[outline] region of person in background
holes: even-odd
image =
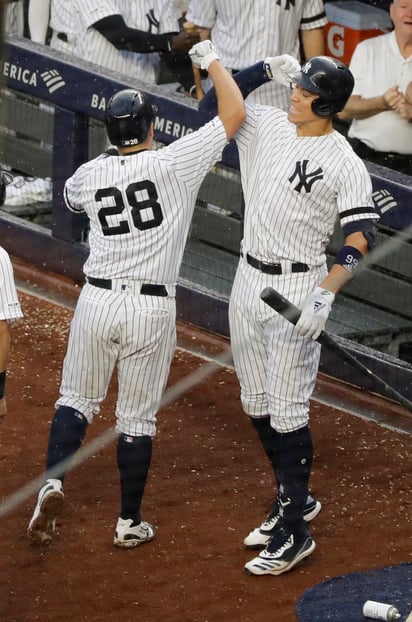
[[[180,28],[175,7],[170,4],[170,0],[123,0],[107,0],[103,2],[96,0],[72,0],[81,29],[84,34],[79,42],[78,53],[84,60],[98,64],[109,69],[126,75],[131,79],[137,79],[152,84],[156,83],[156,71],[159,61],[159,52],[165,54],[175,52],[187,53],[191,46],[200,40],[197,31],[188,32]]]
[[[22,318],[23,316],[15,285],[12,263],[8,254],[4,248],[0,247],[0,422],[7,412],[6,389],[5,391],[7,370],[9,360],[11,340],[10,329],[10,323]],[[11,180],[11,175],[7,172],[0,170],[0,206],[4,204],[6,193],[6,186]]]
[[[259,0],[190,0],[186,16],[187,21],[201,27],[203,31],[202,37],[211,38],[226,68],[234,73],[266,57],[286,53],[300,60],[325,53],[325,40],[323,27],[327,22],[323,0],[296,0],[296,2]],[[249,96],[249,100],[254,100],[264,104],[271,105],[287,110],[289,103],[289,90],[284,85],[273,82],[264,85],[255,93]],[[208,89],[208,82],[203,86]]]
[[[28,9],[28,23],[30,36],[31,40],[43,44],[49,43],[51,48],[55,49],[67,54],[78,55],[76,39],[78,35],[78,30],[75,17],[72,0],[29,0]]]
[[[4,28],[4,32],[9,35],[13,35],[24,36],[25,32],[24,5],[24,0],[9,0],[4,2],[4,14],[3,18]]]
[[[356,153],[362,158],[412,176],[412,133],[411,110],[408,101],[407,89],[412,80],[412,0],[392,0],[389,9],[394,28],[390,33],[373,37],[359,43],[356,47],[350,62],[350,68],[356,80],[353,93],[339,118],[350,122],[348,137]]]

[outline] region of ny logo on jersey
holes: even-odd
[[[317,181],[323,179],[323,171],[321,167],[318,167],[314,172],[308,172],[307,167],[310,160],[303,160],[302,162],[300,161],[296,162],[295,170],[292,176],[288,179],[291,184],[297,177],[299,180],[297,184],[293,189],[300,193],[303,188],[306,193],[310,193],[313,185]]]
[[[296,0],[276,0],[276,4],[285,10],[290,10],[290,8],[295,6],[296,2]]]
[[[149,23],[148,32],[152,33],[154,31],[157,33],[159,29],[160,22],[159,21],[155,16],[154,11],[155,10],[151,9],[150,10],[146,15],[147,18]]]

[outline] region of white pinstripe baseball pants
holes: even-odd
[[[112,375],[117,366],[118,375],[118,398],[116,408],[116,431],[133,436],[145,435],[154,436],[156,431],[156,416],[169,373],[171,361],[176,347],[176,317],[175,298],[143,295],[133,295],[102,289],[86,284],[80,295],[71,325],[67,352],[64,360],[60,396],[55,407],[62,405],[69,406],[81,412],[91,423],[106,395]]]
[[[249,415],[255,417],[271,416],[271,424],[274,429],[282,433],[294,431],[308,424],[309,416],[309,401],[315,385],[319,363],[321,345],[314,341],[300,336],[289,322],[262,301],[260,295],[265,287],[272,287],[299,307],[302,301],[324,277],[327,268],[313,269],[307,272],[279,275],[264,274],[249,265],[241,257],[237,270],[232,290],[229,308],[229,318],[232,353],[241,389],[241,400],[244,411]]]

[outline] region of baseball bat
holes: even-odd
[[[412,402],[378,376],[369,368],[342,346],[326,331],[322,331],[317,340],[320,343],[362,372],[367,375],[389,395],[401,405],[412,413]],[[267,286],[261,293],[261,299],[269,306],[275,310],[293,324],[295,325],[299,319],[301,311],[281,294],[272,288]]]

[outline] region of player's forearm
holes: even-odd
[[[219,60],[215,60],[210,65],[208,69],[209,75],[213,82],[217,98],[217,112],[225,128],[228,140],[236,133],[246,116],[243,97],[236,83],[231,76],[223,66]]]
[[[264,83],[269,82],[269,78],[263,67],[263,62],[261,61],[254,65],[243,70],[237,73],[233,76],[234,81],[236,82],[244,99],[253,91]],[[214,88],[211,88],[206,94],[199,104],[199,111],[203,118],[208,120],[212,118],[216,115],[217,108],[216,93]]]
[[[92,26],[97,30],[113,44],[117,49],[141,53],[152,53],[158,51],[167,52],[173,50],[173,39],[176,33],[154,34],[130,28],[126,24],[120,15],[112,15],[97,22]]]
[[[324,55],[326,52],[325,37],[324,33],[323,28],[315,28],[317,29],[305,30],[300,30],[302,44],[303,53],[306,60],[314,56]]]
[[[391,109],[391,108],[387,103],[383,95],[369,98],[364,98],[358,95],[352,95],[349,99],[343,111],[344,118],[349,119],[356,119],[361,120]]]
[[[344,286],[353,277],[353,272],[357,267],[360,260],[368,253],[369,247],[367,238],[360,230],[349,235],[345,239],[345,244],[335,259],[335,263],[331,267],[330,271],[319,286],[337,294]]]

